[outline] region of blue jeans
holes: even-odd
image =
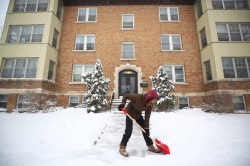
[[[125,134],[124,132],[122,140],[120,144],[120,145],[127,146],[127,144],[131,136],[133,128],[133,123],[131,119],[127,116],[126,117],[126,123]],[[149,130],[150,129],[145,129],[146,133],[142,132],[143,136],[147,146],[149,146],[153,145],[153,144],[152,140],[148,137],[150,133]],[[141,116],[135,121],[143,128],[144,128],[144,120],[142,116]]]

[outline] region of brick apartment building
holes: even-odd
[[[176,108],[189,107],[193,106],[197,107],[202,104],[222,106],[226,111],[237,110],[250,111],[250,19],[249,0],[140,0],[66,0],[62,1],[54,0],[42,0],[28,1],[10,0],[0,46],[0,106],[10,111],[14,108],[22,106],[18,103],[22,100],[22,96],[28,90],[38,94],[58,95],[58,105],[66,107],[78,105],[84,102],[84,95],[88,89],[80,76],[85,72],[91,71],[97,59],[102,61],[104,75],[110,78],[109,98],[113,90],[117,100],[129,89],[130,93],[143,93],[153,86],[148,76],[156,76],[158,67],[163,66],[173,82],[175,89],[172,93],[177,96]],[[147,88],[140,85],[144,82],[148,82]]]

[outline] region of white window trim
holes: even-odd
[[[215,27],[216,31],[217,37],[218,42],[248,42],[250,41],[245,41],[244,38],[242,30],[242,24],[250,24],[249,22],[245,23],[228,23],[228,22],[226,23],[216,22]],[[226,25],[227,32],[229,40],[227,41],[220,41],[218,37],[217,27],[216,26],[219,24]],[[239,29],[240,37],[241,35],[241,40],[239,41],[232,41],[231,38],[229,25],[231,24],[235,24],[238,25]]]
[[[50,4],[49,5],[49,0],[47,2],[47,9],[44,11],[37,11],[38,7],[39,3],[40,5],[39,1],[40,0],[38,0],[36,4],[36,8],[35,11],[27,11],[27,9],[28,1],[26,0],[24,10],[23,12],[14,11],[15,5],[18,4],[25,4],[23,3],[16,3],[16,0],[13,7],[13,10],[11,10],[15,13],[24,13],[28,12],[26,13],[39,12],[44,12],[48,11],[48,8]]]
[[[122,23],[121,27],[123,27],[120,29],[125,30],[134,30],[135,28],[134,15],[135,14],[122,14]],[[133,28],[124,28],[123,25],[123,16],[132,16],[133,18]]]
[[[162,68],[169,66],[171,67],[172,75],[172,80],[171,81],[176,84],[185,84],[186,83],[185,74],[185,69],[184,65],[171,65],[166,64],[162,66],[164,67]],[[181,82],[176,82],[176,81],[175,67],[180,67],[181,66],[183,69],[183,80],[185,81]]]
[[[122,42],[121,51],[121,56],[120,60],[136,60],[135,55],[135,46],[134,42]],[[123,45],[125,44],[133,44],[133,58],[127,59],[123,57]]]
[[[180,20],[179,8],[177,7],[159,7],[159,22],[183,22],[181,21]],[[178,20],[171,20],[170,8],[177,8]],[[163,8],[167,8],[167,10],[168,20],[161,20],[161,19],[160,15],[161,17],[160,9]]]
[[[96,23],[97,21],[97,8],[93,8],[95,7],[91,8],[78,8],[77,17],[77,19],[75,23]],[[90,21],[88,20],[89,16],[89,9],[96,9],[96,17],[95,21]],[[87,21],[79,21],[79,13],[80,9],[86,9],[86,13],[85,20]]]
[[[71,97],[78,97],[78,104],[76,105],[79,105],[79,101],[80,97],[79,95],[71,95],[70,94],[69,99],[68,107],[70,107],[71,101]]]
[[[243,104],[244,104],[244,107],[245,109],[244,110],[233,110],[237,112],[237,111],[245,111],[247,107],[246,106],[245,96],[244,95],[234,95],[234,96],[232,96],[232,100],[233,100],[233,97],[242,97],[243,98]],[[232,102],[234,102],[232,101]],[[234,103],[233,104],[234,105]]]
[[[183,48],[182,42],[182,38],[181,34],[161,34],[161,36],[169,36],[169,38],[170,50],[163,50],[162,47],[162,39],[161,42],[161,50],[162,52],[169,51],[184,51]],[[172,40],[173,36],[179,36],[180,38],[181,49],[179,50],[173,50],[173,38]]]
[[[180,98],[186,98],[187,100],[187,104],[189,108],[190,106],[189,101],[189,97],[187,96],[178,96],[178,110],[180,107]],[[185,108],[185,107],[184,106],[184,108]],[[183,109],[183,108],[182,107],[182,109]]]
[[[233,67],[235,76],[234,78],[225,78],[224,73],[223,71],[223,74],[224,79],[249,79],[250,75],[250,68],[249,70],[250,67],[247,60],[248,57],[221,57],[224,58],[231,58],[233,63]],[[237,59],[238,58],[244,58],[245,60],[247,71],[249,77],[247,78],[239,78],[237,72],[236,68],[235,59]],[[222,65],[222,70],[224,70],[223,65],[223,63],[221,63]]]
[[[43,42],[44,30],[44,25],[40,24],[36,24],[38,25],[21,25],[19,26],[13,25],[9,27],[9,30],[6,43],[11,44],[19,44],[34,43],[41,43]],[[31,32],[29,42],[21,42],[20,39],[22,34],[23,28],[26,26],[31,26]],[[16,42],[9,42],[10,31],[11,27],[20,27],[20,30],[18,36],[18,41]],[[38,26],[42,26],[43,30],[43,32],[41,33],[35,33],[35,35],[38,34],[42,35],[41,41],[39,42],[34,42],[32,41],[34,33],[35,27]]]
[[[221,0],[222,2],[222,4],[223,8],[221,9],[216,9],[213,8],[213,4],[212,6],[213,10],[222,10],[222,9],[224,10],[241,10],[243,9],[238,9],[237,4],[236,6],[236,1],[238,0],[229,0],[234,2],[234,5],[235,9],[225,9],[225,3],[224,5],[225,1],[224,3],[225,0]],[[246,1],[248,5],[248,1],[246,0]],[[211,0],[211,5],[212,3],[212,2]],[[249,10],[249,5],[248,8]],[[246,10],[246,9],[245,8],[245,10]]]
[[[85,84],[87,83],[83,81],[85,80],[81,77],[81,81],[80,82],[78,81],[73,81],[75,67],[80,66],[82,67],[82,70],[81,75],[85,73],[85,67],[88,66],[93,66],[94,68],[94,65],[88,64],[76,64],[78,65],[73,65],[72,78],[70,84]]]
[[[38,70],[38,62],[38,58],[34,57],[24,58],[19,57],[21,58],[4,58],[3,63],[3,65],[1,69],[0,78],[3,79],[35,79],[37,78],[37,74],[36,72],[36,77],[26,78],[27,73],[27,69],[29,61],[29,60],[34,59],[36,59],[37,61],[37,66],[36,70]],[[12,59],[14,60],[12,74],[11,72],[11,77],[5,78],[2,77],[3,69],[5,62],[6,59]],[[25,65],[24,72],[24,76],[19,78],[14,77],[16,67],[16,63],[18,59],[25,59]]]
[[[82,52],[80,51],[85,52],[95,52],[96,46],[96,42],[94,42],[94,50],[87,50],[87,37],[94,36],[95,38],[95,35],[93,34],[82,34],[80,35],[76,35],[75,39],[75,43],[74,50],[71,51],[78,51]],[[83,50],[77,50],[76,47],[76,43],[77,45],[76,41],[77,37],[79,37],[80,36],[84,36],[84,43]]]

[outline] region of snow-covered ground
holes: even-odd
[[[21,114],[15,113],[10,114],[0,113],[0,166],[86,166],[125,165],[164,166],[168,165],[175,166],[246,166],[250,165],[250,134],[249,130],[250,124],[250,114],[221,114],[205,113],[196,109],[190,109],[180,110],[170,113],[152,113],[151,120],[151,135],[157,138],[170,147],[171,155],[155,154],[147,151],[144,141],[136,125],[127,149],[130,156],[126,158],[119,155],[118,148],[124,129],[124,115],[115,115],[108,112],[95,114],[91,113],[87,114],[86,109],[74,108],[60,110],[56,112],[31,114],[25,113]],[[97,140],[96,144],[93,143]]]

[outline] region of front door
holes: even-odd
[[[137,73],[135,71],[129,70],[124,70],[119,73],[119,96],[123,96],[126,93],[134,93],[134,94],[138,93],[137,82]]]

